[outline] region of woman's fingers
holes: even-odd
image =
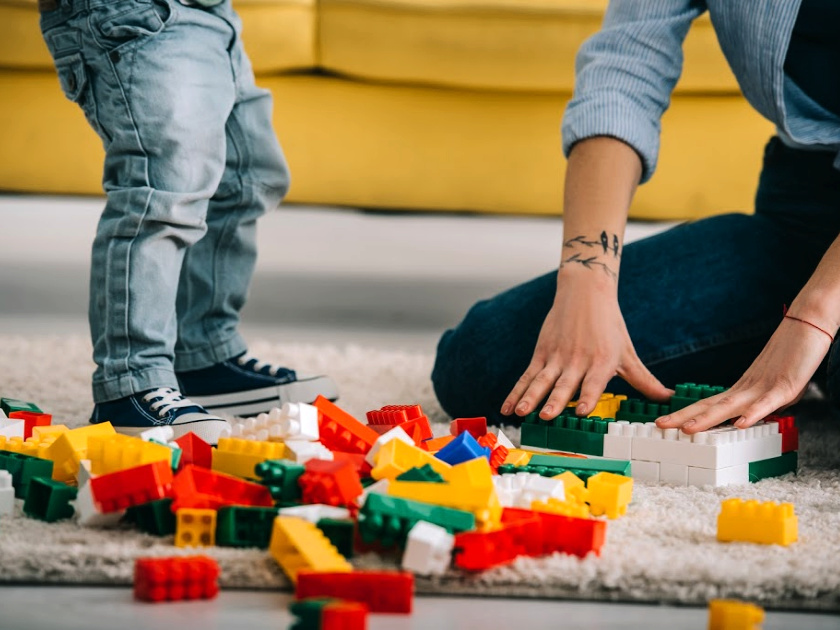
[[[584,377],[583,373],[577,369],[572,368],[563,371],[556,381],[549,398],[546,404],[540,412],[540,417],[546,420],[551,419],[562,413],[568,403],[573,397],[579,386],[581,381]]]
[[[507,398],[501,412],[509,414],[515,412],[518,416],[523,416],[533,411],[552,389],[560,373],[558,368],[551,366],[544,366],[539,369],[532,367],[525,372]]]
[[[648,399],[660,402],[666,402],[675,392],[667,388],[649,371],[636,354],[634,349],[631,348],[627,355],[626,362],[618,368],[618,373],[624,380]]]

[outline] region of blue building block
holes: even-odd
[[[435,454],[437,458],[451,465],[456,465],[460,463],[484,456],[489,460],[491,453],[491,449],[480,446],[474,437],[468,432],[463,432],[442,449]]]

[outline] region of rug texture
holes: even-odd
[[[800,407],[800,475],[765,481],[745,487],[714,489],[658,487],[637,483],[627,516],[608,523],[607,540],[600,557],[579,558],[558,554],[544,558],[519,558],[515,563],[474,576],[452,570],[443,577],[417,579],[418,593],[582,599],[703,604],[713,597],[741,597],[771,608],[840,610],[840,420],[819,400]],[[48,524],[23,517],[19,500],[14,517],[0,519],[0,581],[8,583],[131,584],[134,557],[190,553],[173,547],[171,538],[156,538],[127,529],[99,530],[81,528],[71,522]],[[307,371],[325,371],[335,378],[341,389],[340,404],[359,418],[365,411],[392,403],[420,403],[434,422],[436,435],[445,432],[448,419],[436,402],[429,379],[432,363],[431,355],[347,347],[276,345],[256,342],[250,349],[258,356]],[[92,371],[89,341],[81,338],[28,338],[0,336],[0,395],[35,401],[54,416],[54,422],[75,426],[85,423],[91,409],[89,378]],[[799,519],[799,542],[787,547],[715,542],[716,520],[722,499],[729,497],[793,502]],[[223,587],[290,589],[289,583],[265,551],[212,548],[205,551],[220,561]],[[399,559],[368,554],[353,559],[354,566],[367,567],[394,567]],[[505,429],[516,443],[518,430]]]

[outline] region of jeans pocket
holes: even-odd
[[[55,59],[56,69],[62,91],[69,100],[80,106],[89,123],[104,141],[108,139],[99,123],[97,112],[97,107],[89,77],[87,66],[81,53],[76,53]]]
[[[114,49],[129,43],[156,35],[162,31],[172,16],[173,10],[170,4],[165,0],[122,0],[117,2],[97,7],[92,15],[92,23],[96,31],[97,38],[103,46],[109,49]]]

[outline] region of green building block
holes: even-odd
[[[591,476],[599,472],[609,472],[626,476],[631,476],[631,462],[622,460],[602,459],[587,459],[555,456],[551,455],[534,455],[527,466],[502,465],[498,469],[499,474],[515,474],[519,472],[527,472],[534,473],[549,477],[568,471],[572,472],[585,481]]]
[[[599,417],[579,417],[570,409],[550,420],[544,420],[540,419],[537,412],[532,413],[525,417],[521,426],[521,443],[524,448],[533,447],[598,456],[603,456],[603,436],[607,433],[608,425],[613,419],[603,419]]]
[[[658,418],[671,412],[671,407],[667,405],[639,399],[627,399],[621,401],[619,409],[616,415],[616,420],[645,423],[652,422]]]
[[[182,450],[177,444],[171,443],[167,443],[152,439],[151,438],[150,442],[172,449],[171,462],[171,467],[175,472],[179,467],[182,455]]]
[[[24,513],[32,518],[50,522],[71,518],[74,513],[74,507],[69,503],[77,497],[78,489],[47,477],[33,477],[30,481],[27,495],[23,507]]]
[[[285,460],[267,460],[255,466],[255,473],[260,479],[260,483],[268,488],[273,499],[277,502],[291,502],[301,500],[302,492],[298,482],[305,469],[303,465]]]
[[[53,461],[7,451],[0,451],[0,470],[7,470],[11,474],[16,497],[25,499],[32,479],[36,477],[51,479],[53,471]]]
[[[528,446],[543,448],[548,448],[548,430],[549,422],[540,418],[537,412],[532,412],[523,418],[521,426],[521,436],[520,440],[523,447]]]
[[[174,534],[176,530],[176,518],[171,509],[172,499],[166,498],[128,508],[126,518],[137,525],[138,529],[148,534],[156,536],[166,536]]]
[[[726,388],[721,386],[714,386],[690,383],[678,384],[675,389],[675,393],[670,400],[670,411],[675,412],[692,404],[702,399],[708,398],[726,391]]]
[[[28,412],[43,413],[41,409],[34,403],[10,398],[0,398],[0,408],[4,411],[7,416],[14,412],[21,411]]]
[[[451,533],[470,530],[475,527],[475,518],[473,513],[390,496],[372,493],[367,496],[358,516],[358,527],[362,540],[367,543],[379,542],[386,546],[403,546],[410,530],[418,521],[423,520],[441,526]]]
[[[444,481],[443,477],[432,468],[430,464],[427,464],[421,467],[415,467],[408,470],[396,477],[396,480],[401,481],[434,482],[439,483],[443,483]]]
[[[323,608],[330,604],[338,602],[338,600],[327,598],[311,598],[300,601],[296,601],[290,604],[289,609],[292,614],[297,618],[290,627],[289,630],[322,630],[322,622]]]
[[[336,548],[340,554],[346,558],[351,558],[354,552],[355,524],[353,520],[349,519],[341,519],[323,518],[318,521],[316,525],[324,534]]]
[[[756,482],[767,478],[778,477],[792,472],[796,474],[798,465],[798,451],[790,451],[781,455],[781,456],[749,463],[749,482]]]
[[[216,544],[220,546],[235,547],[254,547],[264,549],[268,548],[274,521],[278,514],[277,508],[257,507],[230,506],[219,509],[217,515]]]

